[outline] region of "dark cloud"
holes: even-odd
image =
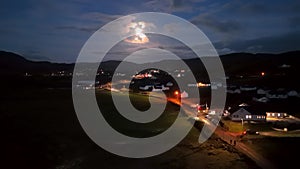
[[[69,25],[59,26],[55,27],[55,29],[62,30],[74,30],[78,31],[87,32],[89,33],[97,31],[100,27],[107,23],[116,19],[122,16],[123,15],[112,15],[99,12],[88,12],[88,13],[81,14],[80,19],[87,24],[83,25],[79,25],[81,26],[75,25]]]
[[[229,34],[235,33],[241,30],[242,29],[242,25],[237,21],[236,20],[232,20],[218,19],[212,16],[204,15],[199,15],[191,20],[192,23],[200,27],[204,26],[214,30],[220,33],[224,33]]]
[[[196,9],[195,6],[196,3],[204,2],[206,0],[151,0],[144,3],[144,5],[145,7],[155,11],[165,12],[169,13],[178,12],[185,12],[189,13]]]
[[[86,13],[81,16],[81,19],[87,20],[100,22],[105,23],[109,22],[118,18],[122,16],[123,15],[111,15],[99,12],[88,12],[90,13]]]
[[[230,1],[224,4],[218,8],[218,12],[223,12],[229,14],[231,12],[232,16],[236,15],[240,17],[254,17],[260,16],[263,18],[267,17],[265,16],[272,17],[282,17],[284,16],[300,14],[300,1],[293,0],[289,0],[285,1],[275,0],[271,2],[258,0],[250,1],[246,1],[248,2],[237,0],[233,0],[235,1]]]
[[[229,1],[229,2],[222,5],[218,8],[218,12],[222,12],[226,11],[227,12],[229,11],[234,14],[247,15],[255,15],[266,14],[266,12],[269,12],[271,8],[268,7],[271,6],[266,4],[262,1],[258,1],[244,2],[237,0],[233,1]]]
[[[122,16],[123,15],[111,15],[99,12],[89,12],[81,15],[80,18],[83,22],[87,22],[84,26],[80,25],[81,26],[75,25],[70,25],[56,26],[55,29],[60,30],[72,30],[85,32],[92,33],[96,31],[102,26],[107,23],[116,19]]]
[[[33,50],[27,50],[29,51],[22,52],[22,55],[26,57],[26,59],[32,60],[33,61],[51,61],[51,59],[50,58],[43,55],[41,51]]]
[[[230,43],[226,43],[220,42],[214,43],[214,46],[218,49],[222,49],[227,48],[231,50],[227,53],[230,53],[231,51],[239,52],[262,53],[281,53],[287,51],[300,50],[300,31],[296,31],[298,32],[292,32],[287,34],[283,34],[278,36],[267,37],[263,37],[251,40],[235,41],[234,41]]]
[[[55,29],[60,30],[73,30],[87,32],[89,33],[97,31],[100,27],[95,26],[89,27],[85,26],[87,27],[73,26],[59,26],[55,27]]]

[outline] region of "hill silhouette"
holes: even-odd
[[[223,55],[220,56],[226,74],[229,78],[228,82],[237,83],[258,83],[261,85],[271,85],[278,84],[278,86],[283,86],[287,84],[294,86],[299,86],[299,81],[295,78],[298,77],[298,72],[300,72],[300,51],[291,51],[286,53],[275,54],[259,53],[255,54],[247,53],[235,53]],[[48,74],[61,71],[72,72],[75,64],[54,63],[48,62],[39,62],[27,60],[23,56],[10,52],[0,51],[0,75],[5,76],[24,76],[25,73],[36,75]],[[196,77],[208,79],[207,76],[206,69],[199,58],[195,58],[193,59],[184,59],[185,63],[191,68]],[[140,65],[129,62],[122,63],[128,68],[125,73],[132,74],[143,66],[151,68],[151,64],[159,65],[168,69],[166,65],[173,64],[178,64],[178,60],[163,60],[163,61],[151,63],[145,63],[144,65]],[[108,72],[113,73],[120,63],[122,61],[108,61],[102,62],[99,67]],[[267,77],[263,79],[258,79],[262,71]],[[217,57],[209,57],[209,59],[217,59]],[[242,79],[239,77],[248,77]],[[167,71],[175,71],[173,70],[164,70]],[[178,69],[180,69],[179,65]]]

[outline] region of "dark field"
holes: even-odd
[[[295,138],[287,137],[282,138],[282,137],[265,137],[261,138],[251,139],[247,142],[244,142],[258,152],[263,156],[268,159],[278,168],[292,168],[292,166],[296,166],[298,164],[299,156],[297,155],[300,150],[299,144],[300,140],[299,136]]]
[[[1,164],[3,168],[44,169],[63,169],[84,168],[88,169],[97,168],[110,168],[114,169],[121,168],[202,168],[257,168],[255,164],[250,159],[239,153],[231,146],[214,136],[209,140],[203,144],[199,145],[197,141],[200,132],[194,127],[185,139],[174,148],[167,152],[158,156],[142,159],[132,159],[120,157],[107,152],[92,142],[82,129],[78,121],[72,105],[71,89],[36,89],[8,89],[2,92],[0,112],[1,112],[0,123],[2,131],[1,143],[2,147],[1,152]],[[168,110],[158,119],[147,126],[136,128],[135,124],[123,125],[125,121],[115,113],[113,116],[108,115],[107,119],[113,119],[112,125],[123,133],[135,136],[146,137],[160,133],[171,125],[177,116],[178,107],[168,103]],[[143,96],[133,96],[132,99],[136,104],[141,106],[141,100],[147,107],[147,99]],[[97,94],[98,98],[110,98],[109,92],[101,92]],[[104,112],[110,112],[114,109],[108,106],[103,108]],[[198,128],[201,128],[201,124],[197,124]],[[109,99],[103,99],[103,101],[109,101]]]

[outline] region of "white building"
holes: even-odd
[[[268,92],[266,95],[267,98],[272,99],[287,99],[288,97],[287,93],[282,92],[278,91],[270,91],[272,92]]]
[[[234,121],[259,121],[263,122],[266,121],[266,113],[258,110],[256,110],[252,107],[246,104],[242,104],[237,107],[229,110],[228,111],[230,112],[231,116],[231,120]]]
[[[286,114],[288,113],[282,112],[267,112],[266,114],[268,119],[269,118],[283,118],[289,115]]]
[[[288,92],[287,95],[293,97],[298,96],[298,92],[294,90],[292,90]]]
[[[258,89],[257,92],[258,95],[266,95],[267,93],[268,92],[262,89]]]
[[[187,92],[185,91],[184,90],[181,94],[181,98],[188,98],[189,96]]]
[[[253,91],[257,90],[257,87],[253,86],[240,86],[240,90],[243,91]]]
[[[227,93],[234,94],[240,94],[241,92],[241,90],[236,88],[237,89],[229,89],[228,88]]]
[[[263,97],[259,98],[253,98],[254,101],[258,102],[265,103],[269,102],[269,99],[266,97]]]

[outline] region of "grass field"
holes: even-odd
[[[243,127],[241,122],[234,122],[230,120],[223,120],[221,121],[225,124],[223,125],[227,127],[224,128],[228,128],[228,131],[233,132],[241,132],[243,131]],[[244,127],[245,129],[245,126]]]
[[[0,108],[0,126],[2,130],[0,142],[3,146],[0,152],[4,155],[1,159],[1,168],[18,169],[91,169],[95,168],[120,169],[128,168],[133,169],[158,168],[166,169],[197,168],[258,168],[253,162],[243,155],[239,153],[232,147],[214,136],[203,144],[199,145],[198,141],[199,133],[197,129],[193,128],[183,141],[171,150],[158,156],[144,159],[133,159],[121,157],[105,151],[90,140],[81,127],[74,111],[72,100],[71,89],[50,89],[33,88],[29,89],[8,89],[2,92],[0,96],[1,103]],[[178,107],[172,104],[168,104],[165,112],[156,120],[146,125],[142,125],[135,123],[131,123],[115,111],[115,109],[110,100],[110,92],[101,92],[96,94],[99,100],[99,107],[103,110],[103,114],[115,129],[130,136],[143,137],[148,137],[162,132],[170,126],[178,115],[177,111]],[[146,96],[138,95],[132,95],[132,101],[141,109],[146,109],[148,105]]]
[[[136,123],[128,120],[118,113],[112,101],[111,95],[109,91],[101,91],[97,93],[98,105],[103,115],[112,127],[118,131],[126,135],[134,137],[148,137],[156,135],[164,131],[172,125],[178,115],[179,107],[171,103],[168,103],[165,110],[159,118],[149,123],[144,124],[140,123]],[[130,97],[132,104],[139,110],[147,110],[150,106],[147,95],[137,94],[131,94]],[[121,93],[114,93],[117,97],[124,98],[129,96]]]
[[[233,132],[241,132],[245,130],[250,129],[252,130],[261,132],[262,131],[273,131],[271,123],[255,123],[243,122],[243,124],[242,126],[242,122],[236,122],[229,120],[222,120],[223,124],[228,127],[228,131]]]

